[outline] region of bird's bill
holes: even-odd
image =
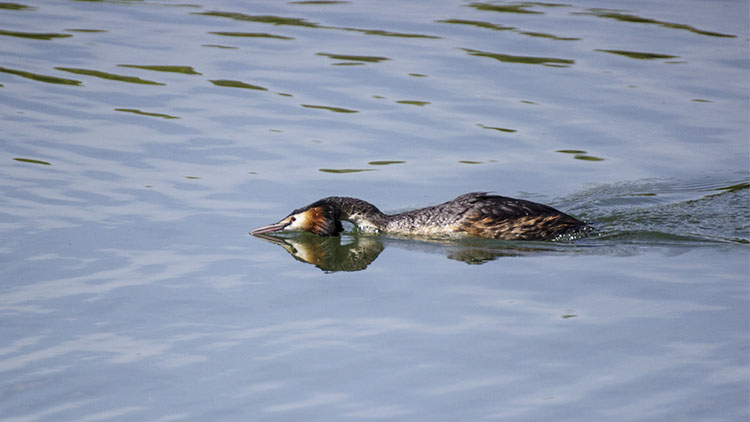
[[[249,233],[254,235],[259,234],[275,232],[280,231],[284,229],[291,223],[287,218],[279,222],[254,229]]]

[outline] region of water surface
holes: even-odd
[[[569,3],[475,2],[251,2],[177,3],[161,1],[44,2],[0,3],[0,318],[0,421],[408,420],[703,420],[732,421],[750,418],[750,233],[749,12],[747,2],[577,2]],[[365,236],[350,228],[338,239],[284,233],[269,239],[248,236],[249,229],[278,220],[293,209],[329,195],[358,196],[391,213],[438,203],[470,191],[491,191],[546,203],[593,223],[596,233],[580,240],[553,242],[450,241]]]

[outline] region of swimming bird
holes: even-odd
[[[450,201],[437,205],[396,214],[386,214],[370,203],[360,199],[348,197],[327,197],[295,210],[276,223],[254,229],[250,234],[260,234],[281,231],[305,231],[324,236],[335,236],[344,230],[340,221],[349,221],[365,232],[412,236],[444,236],[455,237],[474,236],[486,238],[509,240],[552,240],[560,236],[586,227],[585,223],[546,205],[482,192],[475,192],[461,195]]]

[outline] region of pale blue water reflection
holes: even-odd
[[[116,1],[0,4],[0,239],[0,421],[354,420],[744,420],[750,416],[749,264],[750,217],[748,4],[738,1],[668,4],[576,1],[567,4],[494,2],[216,2],[209,5]],[[572,242],[439,242],[359,236],[355,231],[333,240],[284,235],[270,243],[246,233],[322,196],[358,195],[390,212],[425,206],[479,189],[546,202],[594,223],[597,235]]]

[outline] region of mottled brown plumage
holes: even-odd
[[[437,236],[473,236],[509,240],[550,240],[586,227],[584,223],[551,207],[538,203],[479,192],[462,195],[445,203],[416,210],[391,215],[385,214],[372,204],[356,198],[340,197],[328,197],[296,210],[277,223],[256,229],[251,233],[256,234],[285,230],[309,231],[323,236],[336,235],[342,231],[341,221],[350,221],[366,232],[402,235]]]

